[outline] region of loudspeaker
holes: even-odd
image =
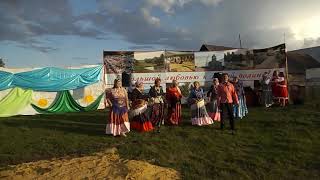
[[[122,75],[122,86],[125,87],[130,87],[131,83],[131,74],[129,74],[125,72],[123,72]]]

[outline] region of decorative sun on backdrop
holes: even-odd
[[[94,97],[91,95],[86,95],[83,99],[84,102],[88,104],[94,101]]]
[[[298,40],[302,40],[310,38],[315,39],[320,38],[320,15],[316,15],[318,16],[313,16],[303,20],[298,23],[292,25],[291,28],[294,34],[295,39]]]
[[[38,101],[38,105],[41,107],[46,107],[48,104],[48,100],[44,98],[40,98]]]

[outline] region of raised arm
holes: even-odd
[[[152,86],[149,91],[148,95],[151,97],[156,97],[156,95],[155,88]]]
[[[221,96],[222,92],[221,88],[222,89],[220,86],[220,84],[217,88],[217,103],[219,107],[221,102]]]
[[[236,91],[233,85],[230,86],[232,86],[232,90],[231,95],[232,93],[233,103],[235,104],[239,104],[238,96]]]
[[[212,85],[207,93],[207,97],[209,98],[209,102],[210,101],[213,88]]]
[[[194,94],[192,89],[191,91],[188,98],[188,102],[193,104],[196,100],[195,99]]]
[[[181,88],[177,87],[177,91],[179,95],[179,98],[182,98],[182,94],[180,89]]]
[[[131,101],[135,101],[137,98],[137,89],[134,89],[131,94]]]
[[[111,89],[110,91],[106,90],[105,93],[105,97],[107,102],[110,108],[111,106],[112,108],[111,95]]]
[[[126,105],[129,110],[130,105],[129,107],[129,100],[127,90],[123,88],[123,89],[125,95],[126,101]]]
[[[160,86],[160,92],[161,96],[165,96],[166,95],[163,90],[162,86]]]

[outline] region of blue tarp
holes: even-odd
[[[102,66],[97,66],[92,68],[72,69],[65,69],[50,67],[24,72],[14,74],[9,72],[0,71],[0,90],[3,90],[11,88],[18,87],[26,89],[31,89],[37,91],[41,91],[54,92],[66,90],[71,90],[81,88],[95,83],[99,81],[101,76],[102,70]]]

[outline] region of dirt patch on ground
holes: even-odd
[[[61,159],[43,160],[35,162],[25,163],[19,165],[13,166],[8,170],[0,171],[0,179],[12,179],[16,180],[23,179],[23,180],[30,179],[102,179],[113,179],[111,180],[124,179],[157,179],[161,180],[174,179],[180,179],[180,174],[176,171],[172,169],[156,166],[143,161],[129,160],[121,159],[118,154],[115,148],[90,156],[75,158],[65,158]]]

